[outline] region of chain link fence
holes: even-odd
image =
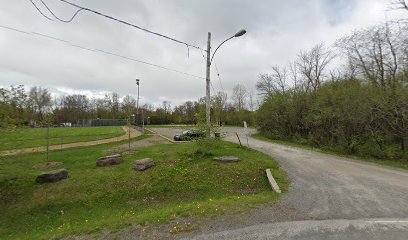
[[[90,127],[109,126],[126,126],[128,123],[128,119],[81,119],[77,121],[77,124],[72,125],[75,127]]]

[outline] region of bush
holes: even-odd
[[[257,112],[257,123],[261,134],[274,139],[307,143],[315,147],[330,149],[341,153],[354,154],[380,158],[408,158],[404,144],[404,137],[408,136],[408,88],[404,86],[386,90],[355,80],[345,80],[325,83],[314,92],[308,92],[296,90],[285,92],[277,92],[268,97]]]

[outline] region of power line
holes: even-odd
[[[188,48],[192,47],[196,49],[203,50],[203,49],[197,46],[176,39],[157,32],[152,31],[147,29],[128,22],[111,16],[105,14],[95,10],[85,7],[76,4],[65,0],[60,0],[60,1],[77,8],[80,9],[68,20],[63,20],[57,17],[43,1],[44,0],[40,0],[46,7],[54,17],[63,22],[67,23],[72,21],[77,15],[80,11],[87,11],[109,19],[138,29],[157,36],[176,42],[184,45]],[[43,14],[40,12],[41,14],[48,19],[51,20]],[[34,4],[35,5],[32,1],[33,0],[29,0]],[[39,10],[37,7],[36,5],[37,10]]]
[[[33,1],[34,0],[30,0],[30,1],[32,4],[42,16],[51,21],[55,21],[54,20],[44,14]]]
[[[214,62],[214,66],[215,64],[216,71],[220,86],[220,90],[222,90],[222,92],[226,92],[225,91],[221,82],[221,80],[219,72],[215,61]],[[203,57],[203,58],[207,58],[204,55],[203,51],[201,51],[201,53]],[[210,82],[210,83],[212,87],[214,92],[215,92],[214,88],[211,81]],[[212,49],[209,50],[212,51]]]
[[[218,78],[220,86],[223,92],[225,92],[225,91],[222,84],[220,76],[216,63],[214,61],[214,63],[216,70],[216,71]]]
[[[77,14],[83,10],[85,9],[82,8],[78,9],[73,15],[70,19],[66,20],[64,20],[55,15],[54,13],[47,5],[43,0],[40,0],[41,2],[52,15],[58,20],[62,22],[67,23],[71,22],[75,18]]]
[[[0,25],[1,28],[2,26],[2,28],[14,31],[21,33],[22,33],[26,34],[31,35],[32,33],[21,30],[6,26]]]
[[[45,38],[57,41],[62,42],[71,46],[74,47],[93,52],[98,53],[102,53],[104,54],[113,56],[132,61],[158,68],[174,72],[188,76],[201,79],[206,79],[203,77],[188,73],[175,69],[170,68],[156,64],[145,61],[130,57],[118,54],[103,50],[99,49],[93,49],[74,44],[68,41],[44,34],[35,32],[29,32],[11,27],[2,25],[0,25],[0,29],[1,28],[25,34],[32,36],[36,35]]]
[[[216,92],[211,81],[210,80],[210,84],[212,88],[213,92]]]

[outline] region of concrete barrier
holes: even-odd
[[[266,172],[268,179],[269,182],[274,191],[278,193],[281,193],[281,191],[277,183],[273,177],[271,172],[270,169],[266,169]]]

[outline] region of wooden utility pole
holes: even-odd
[[[211,102],[210,97],[210,69],[212,62],[213,59],[217,51],[224,43],[233,38],[243,36],[246,32],[246,30],[242,29],[234,35],[229,38],[228,38],[221,43],[215,50],[211,57],[211,32],[208,32],[207,51],[206,73],[206,115],[207,133],[206,131],[207,137],[210,137],[211,130],[210,109]]]
[[[207,51],[207,55],[206,74],[206,122],[207,132],[206,130],[207,137],[210,137],[211,131],[210,109],[210,103],[211,105],[210,98],[210,75],[211,57],[210,59],[211,51],[211,32],[208,32]]]

